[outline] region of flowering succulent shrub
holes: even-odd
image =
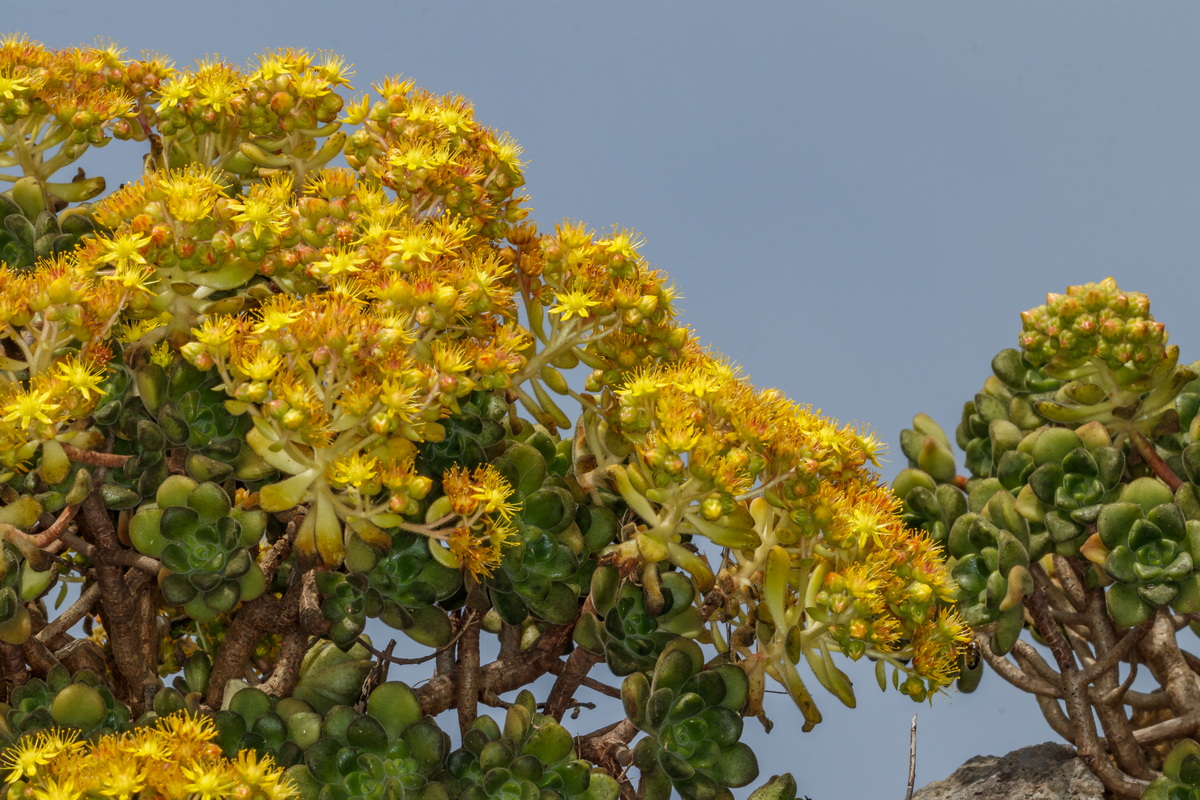
[[[957,475],[948,437],[924,414],[901,437],[910,465],[894,481],[905,519],[945,545],[957,586],[957,603],[984,660],[1015,686],[1034,694],[1049,724],[1069,741],[1110,790],[1125,797],[1167,797],[1191,797],[1197,780],[1195,745],[1198,659],[1181,644],[1179,632],[1200,622],[1200,414],[1200,361],[1184,367],[1162,324],[1152,319],[1145,295],[1122,291],[1111,278],[1048,295],[1046,304],[1024,313],[1020,347],[999,352],[981,392],[965,405],[955,439],[965,453],[969,476]],[[981,678],[978,664],[959,679],[969,689]],[[1148,691],[1133,688],[1135,677],[1151,677],[1157,686]],[[1021,635],[1026,631],[1049,650],[1050,660]]]
[[[181,70],[160,59],[128,60],[116,47],[58,50],[11,36],[0,46],[0,212],[0,534],[0,663],[5,681],[0,726],[12,779],[41,779],[45,747],[84,751],[51,723],[118,736],[92,744],[91,758],[118,764],[157,717],[211,736],[211,746],[263,778],[250,796],[612,798],[619,793],[712,800],[754,780],[759,766],[741,738],[743,715],[761,717],[768,676],[784,686],[812,728],[821,718],[806,682],[814,679],[850,706],[856,699],[833,654],[876,660],[879,679],[922,701],[954,681],[968,636],[939,546],[903,523],[899,501],[877,481],[875,439],[750,384],[677,322],[673,288],[638,255],[636,235],[565,222],[545,231],[527,220],[519,146],[478,123],[465,99],[435,96],[394,77],[353,98],[344,61],[291,50],[262,54],[244,70],[215,59]],[[117,138],[141,146],[144,174],[109,194],[101,177],[52,180],[84,153]],[[560,721],[582,688],[624,699],[628,718],[573,738]],[[388,664],[432,660],[432,678],[415,690],[386,680]],[[403,634],[403,658],[362,635],[369,619]],[[558,677],[545,701],[499,699],[550,672]],[[459,750],[432,718],[450,707],[459,713]],[[214,797],[227,778],[189,776],[195,796]],[[626,680],[624,691],[587,675],[602,661]],[[47,600],[61,582],[82,584],[70,606]],[[497,660],[481,664],[481,634],[498,637]],[[503,726],[477,712],[480,703],[509,707]],[[790,777],[769,783],[771,796],[795,792]],[[64,719],[34,709],[52,695]],[[62,798],[85,791],[55,776]]]

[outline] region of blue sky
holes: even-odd
[[[915,413],[926,410],[952,431],[963,403],[979,390],[996,350],[1015,345],[1020,311],[1041,303],[1046,292],[1113,275],[1123,288],[1145,292],[1188,362],[1200,357],[1200,316],[1194,312],[1200,240],[1199,6],[1184,3],[1044,2],[775,3],[491,2],[411,3],[379,0],[165,3],[60,1],[52,4],[4,2],[3,28],[59,47],[110,37],[133,53],[155,50],[184,65],[213,52],[239,63],[258,51],[283,46],[333,50],[356,64],[358,89],[398,72],[437,92],[457,92],[473,100],[482,123],[511,133],[525,147],[534,216],[543,226],[568,217],[602,228],[617,224],[643,233],[647,258],[671,276],[683,295],[684,319],[762,387],[773,386],[840,419],[866,423],[894,447],[886,478],[904,466],[897,435]],[[774,704],[775,733],[754,738],[765,776],[790,769],[813,800],[904,795],[910,716],[920,712],[917,786],[944,777],[966,758],[1057,738],[1042,721],[1034,702],[990,674],[977,694],[937,698],[932,707],[878,691],[867,669],[855,672],[860,708],[844,712],[833,697],[819,698],[827,721],[806,735],[789,703]],[[116,180],[132,178],[140,156],[116,143],[94,163]]]

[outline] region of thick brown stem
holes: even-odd
[[[1200,711],[1195,711],[1180,717],[1173,718],[1138,730],[1134,732],[1134,737],[1139,744],[1147,746],[1160,742],[1180,739],[1194,735],[1200,725]]]
[[[84,590],[77,600],[37,634],[38,640],[50,646],[54,646],[58,636],[65,633],[81,619],[89,613],[101,596],[99,585],[94,583]]]
[[[577,646],[568,658],[563,668],[559,671],[557,679],[546,701],[544,713],[556,720],[560,720],[572,701],[576,692],[592,667],[603,660],[603,656],[596,654],[584,647]]]
[[[455,674],[456,680],[457,708],[460,731],[464,734],[476,718],[479,694],[480,652],[480,620],[478,614],[471,612],[463,621],[463,627],[458,643],[458,656]]]
[[[95,563],[94,572],[101,594],[102,617],[117,668],[128,688],[123,699],[136,712],[141,713],[146,687],[157,684],[157,658],[150,664],[145,660],[140,626],[128,624],[134,618],[138,607],[125,581],[121,565],[101,563]],[[115,528],[97,491],[93,490],[82,504],[84,522],[99,549],[115,553],[121,548]]]
[[[0,642],[0,665],[3,669],[3,674],[6,687],[6,699],[11,699],[13,690],[28,681],[29,673],[21,645],[11,644]]]
[[[498,658],[502,660],[514,657],[519,653],[521,641],[521,631],[520,627],[503,623],[499,637],[500,641],[500,647]]]
[[[132,456],[82,450],[70,444],[63,444],[64,451],[72,461],[77,463],[108,468],[115,468],[122,467]]]
[[[1087,604],[1086,589],[1081,579],[1077,565],[1082,560],[1077,557],[1068,558],[1055,554],[1052,559],[1055,566],[1056,576],[1065,596],[1076,610],[1081,611],[1085,609]]]
[[[326,619],[321,611],[321,596],[316,583],[316,570],[310,569],[301,575],[298,614],[301,626],[308,634],[316,636],[322,636],[330,630],[332,623]]]
[[[580,757],[599,766],[624,785],[628,783],[624,773],[632,759],[628,746],[639,730],[628,718],[621,721],[575,739],[576,750]]]
[[[981,654],[989,665],[1004,679],[1021,690],[1038,696],[1058,699],[1062,697],[1062,692],[1060,688],[1045,681],[1031,675],[1004,657],[997,654],[992,650],[989,636],[985,634],[976,638]]]
[[[280,652],[270,676],[258,688],[268,694],[280,697],[290,696],[298,682],[301,663],[308,650],[311,637],[304,631],[298,628],[294,628],[283,635],[280,648]]]
[[[614,686],[609,685],[590,677],[585,677],[580,680],[579,685],[603,695],[617,699],[621,697],[620,689]],[[549,673],[558,676],[566,669],[566,663],[556,662],[550,665]]]
[[[1130,433],[1130,438],[1142,459],[1151,469],[1157,477],[1161,480],[1174,492],[1182,486],[1183,482],[1157,453],[1153,444],[1142,434],[1135,430]]]
[[[1119,698],[1120,685],[1117,667],[1121,659],[1135,648],[1137,643],[1148,634],[1153,623],[1149,622],[1130,630],[1118,643],[1102,591],[1098,589],[1089,592],[1087,614],[1093,645],[1097,653],[1104,654],[1081,672],[1078,677],[1086,692],[1088,684],[1094,684],[1099,693],[1118,695],[1116,702],[1092,702],[1106,738],[1107,748],[1124,772],[1138,778],[1151,779],[1153,775],[1142,749],[1133,738],[1133,727]],[[1089,701],[1095,695],[1089,693]]]
[[[1025,601],[1025,605],[1036,627],[1046,641],[1060,670],[1065,711],[1075,732],[1073,739],[1080,756],[1092,771],[1111,791],[1132,797],[1138,797],[1148,782],[1130,776],[1111,761],[1097,731],[1088,692],[1089,683],[1084,680],[1073,651],[1049,611],[1044,588],[1035,581],[1035,590]],[[1116,725],[1116,718],[1107,720]],[[1106,710],[1101,719],[1108,715]]]
[[[298,605],[300,583],[296,582],[282,598],[268,594],[264,594],[242,607],[229,626],[217,655],[210,675],[209,688],[205,701],[210,708],[220,708],[228,681],[242,675],[257,643],[264,633],[283,633],[297,624],[299,615]]]
[[[550,671],[550,665],[560,659],[570,640],[572,626],[554,626],[544,633],[528,650],[511,659],[498,660],[480,668],[479,689],[481,693],[488,691],[499,694],[523,687]],[[451,675],[437,674],[428,682],[414,690],[424,713],[434,716],[452,707],[457,700],[456,681]]]
[[[132,566],[152,576],[157,576],[162,567],[162,563],[155,559],[137,552],[124,549],[112,550],[99,548],[65,531],[60,534],[61,540],[77,552],[85,556],[94,563],[115,566]]]
[[[1071,744],[1075,745],[1075,728],[1065,714],[1059,702],[1050,697],[1035,694],[1035,698],[1045,719],[1052,729]]]
[[[1045,590],[1038,580],[1032,594],[1024,599],[1025,605],[1035,626],[1048,645],[1061,673],[1075,672],[1078,668],[1073,651],[1049,610]],[[1036,574],[1038,570],[1030,570]]]

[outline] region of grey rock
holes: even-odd
[[[930,784],[914,792],[913,800],[1102,800],[1107,797],[1103,785],[1089,770],[1071,747],[1049,742],[1020,749],[1003,756],[976,756],[965,763],[948,778]]]

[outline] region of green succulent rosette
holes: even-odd
[[[329,633],[330,639],[343,650],[348,650],[356,641],[365,628],[366,620],[366,580],[364,576],[356,574],[347,575],[338,572],[322,571],[317,575],[316,582],[318,590],[324,596],[320,608],[323,618],[332,623]]]
[[[82,238],[96,230],[96,224],[90,213],[90,204],[84,203],[59,212],[47,205],[46,196],[35,178],[20,178],[12,188],[0,194],[0,261],[14,269],[29,270],[38,259],[51,258],[69,253],[78,247]],[[103,190],[104,184],[100,178],[99,190]],[[97,187],[94,179],[89,186]],[[67,204],[55,198],[63,207]]]
[[[376,559],[366,574],[364,599],[366,616],[377,618],[421,643],[436,647],[446,644],[452,636],[452,629],[445,608],[462,604],[454,599],[462,594],[463,578],[461,571],[448,567],[433,559],[427,537],[396,531],[391,534],[393,545],[389,551]],[[353,567],[359,546],[353,536],[347,550],[347,567]]]
[[[523,690],[509,708],[502,729],[491,717],[478,717],[464,733],[462,747],[447,757],[443,779],[453,796],[466,800],[616,800],[619,790],[616,781],[605,772],[574,756],[574,741],[571,734],[552,718],[538,713],[532,693]]]
[[[84,736],[126,731],[131,723],[129,709],[114,697],[111,690],[91,670],[81,669],[71,674],[61,665],[56,665],[48,674],[45,680],[33,678],[13,689],[9,705],[0,721],[0,739],[12,743],[23,734],[36,732],[55,726],[77,729]]]
[[[582,613],[575,630],[575,640],[590,650],[603,655],[614,675],[623,676],[638,672],[651,672],[664,649],[679,636],[698,637],[703,631],[701,617],[695,605],[696,589],[690,578],[680,572],[664,570],[661,564],[652,564],[641,582],[621,577],[618,569],[611,565],[602,565],[593,573],[590,593],[594,611]]]
[[[1105,428],[1094,421],[1074,430],[1063,428],[1045,428],[1030,439],[1028,448],[1030,458],[1035,467],[1027,477],[1028,489],[1038,502],[1030,505],[1028,495],[1024,498],[1029,513],[1044,526],[1062,555],[1075,554],[1089,527],[1095,523],[1105,503],[1115,498],[1125,470],[1126,460],[1123,452],[1112,445]]]
[[[240,602],[253,599],[265,590],[264,576],[248,548],[258,545],[267,524],[265,512],[232,507],[224,489],[212,482],[198,483],[185,475],[173,475],[164,480],[157,489],[155,502],[142,505],[130,520],[130,540],[142,554],[161,559],[164,568],[158,578],[164,600],[171,605],[180,606],[196,621],[208,622],[229,611]]]
[[[1109,613],[1115,623],[1124,627],[1134,627],[1149,619],[1155,609],[1170,606],[1183,613],[1200,612],[1200,576],[1195,572],[1200,560],[1200,521],[1187,519],[1168,488],[1154,479],[1139,478],[1123,488],[1118,502],[1108,503],[1098,516],[1096,533],[1085,551],[1089,558],[1103,565],[1104,570],[1115,582],[1108,590],[1106,596]]]
[[[494,606],[503,621],[517,626],[531,616],[552,623],[567,624],[575,620],[579,610],[582,590],[590,580],[590,538],[595,538],[609,527],[595,525],[595,537],[585,537],[577,521],[579,501],[566,477],[570,463],[568,451],[543,432],[536,431],[524,441],[512,441],[502,455],[491,464],[506,479],[513,490],[512,502],[518,509],[512,520],[516,535],[512,545],[506,549],[499,568],[484,579]],[[592,519],[595,509],[588,509],[588,521]]]
[[[1021,437],[1020,428],[1012,422],[1009,411],[1014,398],[1013,393],[998,380],[989,377],[982,392],[976,394],[974,399],[964,404],[961,421],[956,430],[956,442],[966,455],[965,464],[972,474],[981,477],[994,475],[1005,453],[1014,448]]]
[[[168,475],[167,454],[173,451],[190,477],[198,481],[222,481],[232,476],[251,482],[268,479],[275,471],[243,444],[251,422],[247,416],[230,414],[223,405],[228,398],[213,388],[220,382],[215,374],[201,372],[183,360],[176,360],[169,374],[158,363],[148,362],[134,370],[114,361],[101,388],[105,396],[93,414],[101,431],[114,435],[113,453],[130,456],[120,468],[108,472],[105,498],[108,506],[115,509],[130,508],[153,494]]]
[[[646,800],[665,800],[674,788],[685,800],[732,799],[731,789],[747,785],[758,776],[758,762],[751,748],[739,740],[744,726],[740,712],[748,699],[749,686],[745,671],[730,664],[705,670],[701,648],[691,640],[679,638],[664,650],[650,679],[642,671],[628,676],[622,686],[622,700],[628,717],[646,736],[634,747],[634,763],[643,773]]]
[[[503,423],[508,413],[508,404],[493,392],[475,391],[459,404],[459,411],[444,419],[445,437],[439,442],[424,442],[421,446],[421,461],[426,474],[437,478],[447,469],[455,465],[472,468],[504,452],[506,430]]]
[[[1200,797],[1200,744],[1190,738],[1177,743],[1168,754],[1163,764],[1162,775],[1150,783],[1141,795],[1141,800],[1195,800]]]
[[[408,686],[397,681],[377,685],[360,711],[345,703],[327,706],[319,714],[309,703],[296,697],[278,699],[253,688],[241,688],[214,718],[218,729],[217,742],[227,754],[249,749],[270,755],[286,769],[302,800],[331,800],[403,798],[448,799],[449,795],[431,776],[441,767],[449,748],[449,738],[428,718],[422,718],[416,697]]]
[[[1023,598],[1034,590],[1029,564],[1042,557],[1049,549],[1049,537],[1044,531],[1034,534],[1028,521],[1019,513],[1016,501],[995,479],[988,479],[971,493],[970,502],[973,509],[956,520],[948,538],[948,552],[952,559],[951,574],[958,586],[958,604],[964,619],[973,627],[993,623],[992,644],[997,653],[1008,653],[1018,637],[1024,621]]]
[[[1182,388],[1197,378],[1196,370],[1178,365],[1179,348],[1166,345],[1166,328],[1149,314],[1149,299],[1141,293],[1121,291],[1112,277],[1100,282],[1069,287],[1065,294],[1048,294],[1047,303],[1022,314],[1023,330],[1019,339],[1025,358],[1051,377],[1064,381],[1054,392],[1032,403],[1040,417],[1074,427],[1094,419],[1115,431],[1133,429],[1150,436],[1175,412],[1174,403]]]
[[[892,484],[893,491],[902,501],[902,518],[908,527],[924,530],[938,543],[944,545],[956,520],[968,510],[966,494],[956,486],[946,483],[938,484],[927,472],[911,467],[900,472]]]

